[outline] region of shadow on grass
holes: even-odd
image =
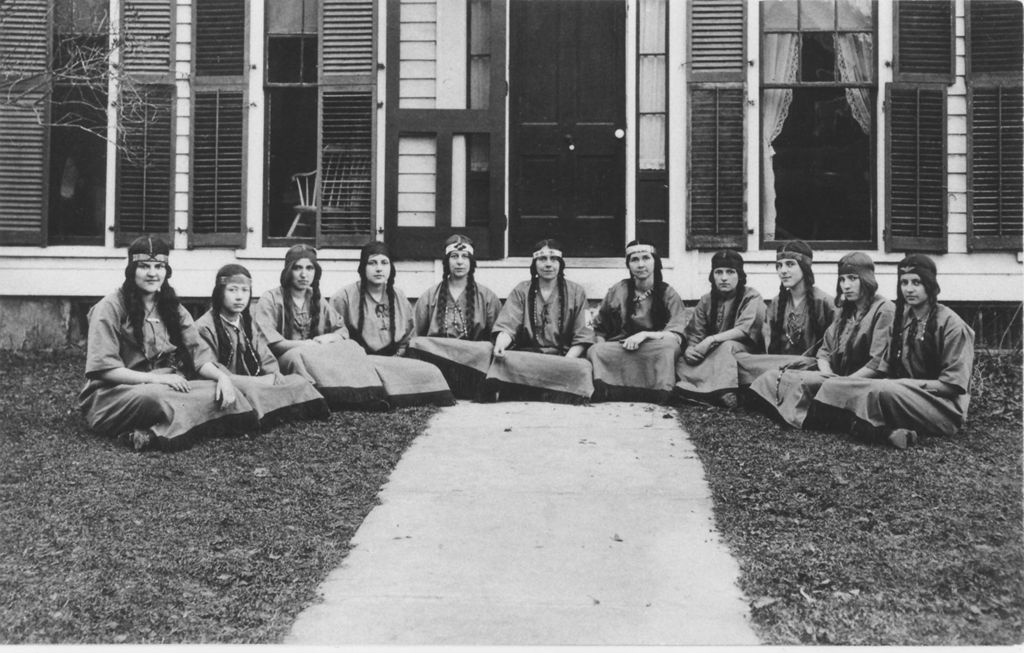
[[[906,451],[860,444],[846,435],[785,429],[747,408],[734,412],[694,406],[683,406],[680,419],[695,443],[713,493],[716,522],[741,568],[740,586],[751,600],[752,619],[763,642],[771,644],[1014,644],[1024,640],[1024,538],[1022,502],[1021,360],[1019,355],[1001,358],[982,355],[977,359],[969,424],[958,436],[948,439],[924,438],[920,446]]]
[[[424,429],[433,409],[406,409],[386,414],[351,412],[333,414],[328,422],[288,423],[256,437],[207,440],[182,453],[136,453],[88,431],[74,405],[83,381],[84,354],[78,350],[23,355],[0,352],[0,611],[0,643],[191,643],[214,642],[261,643],[281,641],[299,611],[316,600],[315,588],[346,554],[349,540],[375,502],[378,491],[408,445]]]

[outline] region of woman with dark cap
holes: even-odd
[[[278,423],[294,419],[328,419],[329,410],[325,400],[307,379],[297,374],[280,374],[278,362],[267,343],[267,338],[253,321],[250,312],[252,281],[251,275],[245,267],[237,264],[229,264],[222,267],[216,274],[210,309],[195,322],[199,337],[216,353],[218,366],[230,375],[235,386],[248,400],[256,412],[262,430]]]
[[[373,366],[360,346],[351,340],[342,319],[321,294],[320,283],[322,272],[315,249],[301,243],[290,248],[286,254],[279,287],[267,291],[259,298],[254,317],[284,373],[301,375],[311,381],[325,398],[331,409],[361,408],[372,409],[386,408],[383,387]]]
[[[460,234],[455,234],[445,241],[442,281],[424,292],[415,305],[416,336],[409,342],[408,355],[432,363],[440,369],[456,397],[470,399],[477,397],[482,387],[491,360],[492,346],[489,340],[491,330],[501,308],[500,301],[494,292],[476,282],[475,277],[476,262],[472,240]]]
[[[168,281],[171,276],[168,245],[158,237],[141,237],[130,243],[124,284],[90,309],[86,368],[87,384],[79,396],[79,407],[93,431],[117,436],[137,450],[152,447],[176,450],[190,445],[196,437],[244,432],[256,428],[256,417],[249,402],[236,391],[230,377],[217,366],[215,355],[199,338],[193,320],[181,304]]]
[[[910,254],[898,264],[898,297],[891,338],[884,356],[869,363],[870,376],[885,376],[889,378],[833,378],[825,381],[815,398],[815,402],[840,411],[847,417],[850,431],[857,438],[874,443],[888,444],[903,449],[916,443],[920,434],[952,436],[963,425],[968,410],[974,351],[974,332],[955,312],[936,301],[940,290],[935,262],[924,254]]]
[[[875,278],[873,261],[865,253],[853,252],[840,259],[838,266],[837,297],[835,301],[837,309],[833,322],[825,332],[822,344],[816,355],[816,371],[785,368],[770,370],[755,379],[750,389],[759,400],[757,405],[795,428],[825,428],[817,411],[810,410],[816,393],[826,379],[835,375],[859,377],[871,375],[871,367],[880,360],[889,338],[889,330],[893,320],[894,307],[891,301],[877,294],[878,285]]]
[[[586,404],[593,393],[592,365],[582,356],[593,341],[593,330],[587,323],[587,299],[585,289],[564,278],[565,264],[561,246],[555,239],[545,239],[535,244],[530,269],[531,279],[520,283],[511,291],[492,330],[495,340],[493,360],[487,376],[487,391],[497,392],[500,399],[543,400],[559,403]]]
[[[764,300],[755,289],[747,287],[743,257],[735,250],[723,249],[713,254],[710,274],[711,292],[701,297],[685,329],[686,348],[677,364],[676,373],[679,380],[675,387],[682,396],[713,402],[730,408],[737,405],[738,376],[735,356],[737,352],[763,353],[762,325],[765,312]]]
[[[764,336],[767,354],[736,353],[740,387],[747,387],[759,376],[769,370],[788,369],[814,369],[816,365],[816,354],[826,330],[832,322],[835,310],[834,299],[815,285],[815,276],[812,268],[813,250],[804,241],[796,240],[784,243],[777,251],[776,270],[780,280],[779,294],[767,303]]]
[[[629,276],[611,287],[599,307],[593,323],[596,344],[588,349],[587,356],[594,368],[594,401],[645,401],[655,403],[667,403],[675,382],[675,369],[685,328],[685,308],[677,292],[663,280],[661,258],[653,245],[634,240],[626,245],[625,260]]]
[[[331,299],[331,306],[341,317],[353,339],[362,346],[382,382],[388,404],[393,407],[424,405],[452,406],[455,401],[449,386],[438,368],[428,363],[403,357],[414,331],[414,321],[412,308],[405,294],[395,286],[396,270],[386,244],[372,240],[361,249],[358,269],[359,280],[339,290]]]

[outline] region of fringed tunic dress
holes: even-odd
[[[227,363],[216,363],[229,374],[234,385],[248,400],[256,412],[261,428],[265,429],[280,422],[299,419],[328,419],[329,409],[325,400],[308,379],[298,374],[281,374],[277,360],[267,344],[267,339],[256,322],[252,324],[252,340],[247,337],[244,329],[231,324],[212,311],[208,311],[195,322],[199,336],[216,356],[221,344],[215,321],[221,319],[227,350],[232,353]],[[259,370],[249,370],[240,351],[251,351],[259,365]]]
[[[711,293],[702,296],[693,312],[685,330],[684,348],[697,345],[712,332],[712,326],[718,326],[713,331],[718,334],[738,327],[743,333],[742,339],[725,341],[710,351],[702,362],[692,366],[681,356],[678,360],[676,368],[677,381],[675,389],[683,395],[698,396],[709,396],[737,390],[739,385],[735,354],[739,352],[763,353],[762,323],[764,319],[765,309],[763,298],[755,289],[747,287],[742,298],[732,297],[719,303],[716,314],[711,314]],[[734,321],[728,319],[735,301],[740,301]]]
[[[383,386],[372,363],[357,342],[347,339],[339,342],[322,344],[314,342],[290,349],[278,357],[281,370],[287,374],[298,374],[310,380],[324,397],[332,410],[351,408],[365,408],[374,409],[382,407],[385,394]],[[348,339],[349,335],[338,313],[322,298],[318,307],[319,317],[314,330],[309,308],[312,292],[308,290],[303,310],[293,310],[291,323],[286,325],[285,301],[291,301],[290,294],[278,287],[263,294],[257,304],[254,320],[267,338],[268,347],[285,340],[310,340],[319,335],[337,333]]]
[[[440,368],[455,397],[467,399],[476,398],[481,391],[491,360],[493,347],[489,340],[493,326],[501,309],[501,302],[491,289],[475,284],[473,314],[469,316],[467,287],[457,299],[452,297],[446,283],[442,282],[424,292],[415,305],[416,336],[409,341],[408,355],[431,363]],[[445,314],[439,312],[439,297],[441,292],[448,293]]]
[[[787,304],[782,323],[778,321],[777,307],[782,295],[777,296],[766,303],[764,337],[767,354],[736,353],[739,387],[747,387],[759,376],[769,370],[782,368],[791,369],[814,369],[816,365],[816,354],[821,344],[824,333],[832,322],[835,311],[834,301],[832,297],[814,285],[810,294],[805,296],[799,306],[794,307],[792,302]],[[778,331],[781,336],[777,345],[773,345],[773,335]]]
[[[565,305],[561,306],[557,284],[546,301],[538,290],[534,314],[540,326],[532,324],[528,307],[531,281],[520,282],[510,293],[493,328],[493,334],[505,333],[512,337],[512,344],[502,357],[494,357],[487,375],[488,390],[498,390],[501,399],[539,399],[560,403],[587,403],[593,393],[592,365],[586,358],[566,358],[565,353],[575,345],[590,346],[593,342],[593,330],[587,323],[587,297],[581,285],[565,280]]]
[[[604,342],[597,342],[588,349],[587,356],[593,367],[595,392],[593,400],[614,401],[642,401],[667,404],[676,381],[675,372],[681,341],[685,336],[686,310],[677,292],[670,286],[665,286],[664,297],[668,320],[663,328],[657,328],[654,323],[653,307],[656,300],[652,291],[629,307],[629,280],[622,280],[609,289],[594,318],[593,329],[596,337],[604,338]],[[662,331],[666,336],[662,339],[647,339],[635,350],[627,350],[622,345],[622,341],[640,331]]]
[[[257,428],[256,414],[246,398],[240,393],[234,406],[224,410],[216,399],[216,381],[201,379],[188,379],[190,392],[179,392],[166,385],[157,383],[133,384],[113,384],[99,379],[101,374],[121,367],[141,372],[171,373],[185,375],[183,362],[179,360],[165,325],[155,311],[144,320],[142,332],[143,342],[137,342],[130,322],[122,291],[118,289],[93,306],[88,315],[89,326],[86,365],[87,384],[80,394],[78,405],[91,429],[104,434],[115,435],[138,429],[150,429],[156,437],[156,445],[162,449],[180,449],[191,445],[197,438],[247,432]],[[178,311],[183,341],[191,356],[196,370],[215,360],[214,354],[199,337],[192,318],[180,305]]]
[[[359,281],[341,289],[331,298],[331,306],[337,311],[355,341],[362,345],[384,388],[387,403],[393,407],[428,405],[448,406],[455,403],[454,397],[441,371],[431,363],[404,357],[408,343],[414,332],[414,319],[411,305],[403,292],[395,287],[394,318],[394,337],[392,338],[389,300],[385,292],[380,303],[369,293],[361,294]],[[359,328],[360,301],[364,302],[364,322],[361,332]]]
[[[816,419],[808,419],[808,413],[816,394],[824,381],[831,376],[848,376],[862,367],[877,364],[885,351],[894,314],[894,303],[877,294],[871,304],[847,320],[842,319],[841,312],[837,311],[832,323],[826,331],[815,359],[828,361],[832,370],[832,375],[813,370],[791,369],[786,368],[770,370],[758,377],[751,386],[751,391],[763,401],[762,407],[777,414],[786,423],[796,428],[824,428]]]
[[[936,329],[933,335],[926,334],[926,320],[918,321],[907,308],[900,334],[889,340],[889,346],[901,346],[901,355],[897,370],[889,368],[887,351],[867,366],[891,377],[884,379],[848,378],[830,378],[823,383],[815,398],[816,402],[841,410],[875,427],[908,428],[927,435],[953,436],[966,420],[970,398],[970,384],[974,355],[974,331],[954,312],[944,305],[935,304]],[[921,387],[923,380],[938,380],[955,387],[958,393],[954,398],[944,398],[931,393]]]

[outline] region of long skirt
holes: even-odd
[[[455,399],[444,377],[438,368],[423,361],[393,356],[370,355],[368,358],[376,372],[385,392],[385,402],[392,408],[427,405],[450,406],[455,404]]]
[[[735,353],[749,351],[748,346],[738,341],[730,340],[724,342],[710,352],[705,359],[696,366],[692,366],[681,356],[676,366],[676,374],[679,379],[674,388],[683,395],[709,396],[737,390],[739,385]]]
[[[339,342],[324,344],[312,343],[293,348],[284,353],[279,359],[282,372],[286,374],[299,374],[311,382],[325,399],[332,410],[355,408],[384,409],[385,392],[380,379],[362,347],[351,339]]]
[[[909,379],[872,379],[837,377],[824,381],[814,400],[826,406],[841,410],[875,427],[900,428],[912,429],[921,434],[945,436],[953,436],[963,424],[969,403],[969,395],[961,395],[954,400],[938,397],[920,388],[921,380]]]
[[[306,378],[297,374],[284,375],[277,373],[260,377],[232,375],[231,379],[238,391],[245,396],[255,411],[261,429],[266,429],[276,424],[293,420],[317,419],[324,420],[329,417],[329,409],[325,400]]]
[[[190,391],[186,393],[177,391],[164,384],[117,385],[86,391],[80,399],[79,408],[84,414],[87,422],[94,431],[109,435],[116,435],[138,429],[150,429],[155,436],[155,446],[165,450],[175,450],[190,447],[197,438],[246,433],[258,429],[258,419],[252,406],[243,394],[239,392],[234,406],[223,410],[216,398],[216,382],[209,380],[189,381]]]
[[[817,359],[798,355],[770,354],[753,354],[746,352],[737,352],[735,356],[737,367],[738,382],[740,387],[748,387],[760,376],[766,372],[773,370],[786,369],[817,369]]]
[[[795,369],[775,370],[768,371],[756,378],[750,387],[751,392],[759,398],[758,404],[772,416],[776,416],[786,423],[796,428],[822,428],[826,426],[815,419],[809,418],[813,400],[826,379],[833,378],[835,374],[826,374],[818,371]]]
[[[436,337],[413,337],[409,344],[407,355],[435,365],[442,373],[455,397],[462,399],[474,399],[480,395],[491,360],[493,347],[489,341],[474,341]]]
[[[676,380],[675,374],[676,362],[680,352],[680,346],[674,337],[660,340],[645,340],[636,351],[625,350],[620,341],[595,344],[588,349],[587,356],[593,367],[594,387],[594,401],[640,401],[663,404],[668,402]]]
[[[568,358],[555,354],[547,354],[513,350],[493,359],[487,374],[487,389],[498,392],[501,400],[541,400],[556,403],[583,404],[588,403],[594,391],[591,363],[584,358]]]

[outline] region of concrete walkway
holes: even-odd
[[[758,644],[746,617],[748,607],[735,583],[739,569],[713,528],[710,496],[701,465],[673,410],[652,405],[620,403],[578,407],[538,403],[461,404],[441,411],[403,457],[381,494],[382,504],[370,513],[352,540],[353,550],[321,586],[324,602],[301,612],[285,643],[320,644],[527,645]]]

